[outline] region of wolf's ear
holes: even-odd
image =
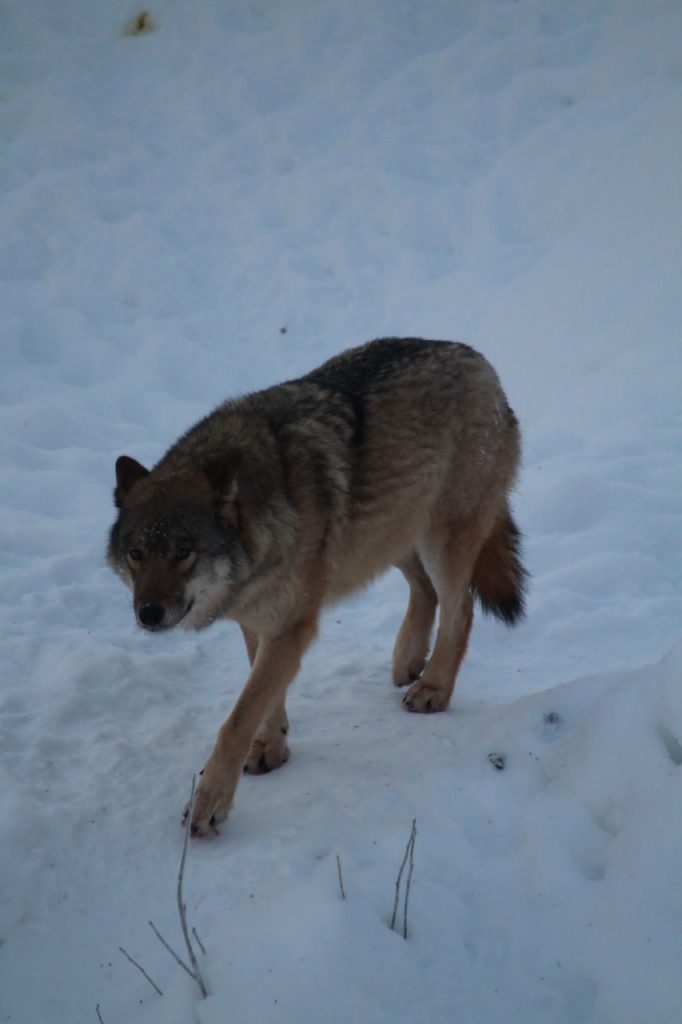
[[[114,501],[116,506],[120,507],[123,500],[137,480],[141,479],[149,475],[149,471],[137,461],[131,457],[123,455],[118,458],[116,462],[116,487],[114,493]]]
[[[241,452],[236,449],[231,449],[222,455],[212,459],[203,466],[203,471],[216,495],[225,497],[232,490],[242,457]]]

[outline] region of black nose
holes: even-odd
[[[152,603],[141,605],[139,612],[139,619],[143,626],[148,627],[154,627],[160,625],[164,616],[164,608],[160,604]]]

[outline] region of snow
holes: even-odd
[[[0,396],[2,586],[0,1020],[30,1024],[94,1022],[98,1003],[105,1024],[339,1021],[489,1024],[673,1024],[682,999],[682,543],[682,293],[678,284],[682,254],[682,10],[676,0],[527,0],[270,2],[157,0],[153,33],[124,38],[123,27],[138,11],[128,3],[11,1],[3,6],[0,36]],[[134,626],[128,597],[103,560],[117,454],[153,463],[182,431],[227,396],[293,376],[351,344],[390,333],[459,338],[483,350],[497,368],[524,429],[525,461],[515,504],[533,580],[527,621],[513,632],[478,616],[451,710],[435,717],[406,716],[389,681],[390,652],[406,600],[403,580],[393,573],[329,615],[290,695],[292,759],[282,771],[242,781],[231,819],[215,841],[191,843],[185,883],[189,915],[206,947],[207,1001],[154,938],[148,919],[181,948],[174,890],[184,835],[178,821],[192,781],[246,675],[239,629],[226,623],[200,635],[143,636]],[[418,824],[407,941],[389,929],[395,883],[413,817]],[[123,945],[165,991],[160,998],[118,951]],[[340,899],[337,854],[348,898]]]

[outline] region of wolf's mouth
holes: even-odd
[[[185,619],[192,609],[194,602],[194,597],[192,597],[184,611],[178,620],[173,624],[173,628],[179,625]]]

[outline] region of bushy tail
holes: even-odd
[[[496,523],[492,532],[485,542],[474,567],[471,582],[471,592],[479,601],[484,612],[491,613],[509,625],[514,625],[525,613],[525,597],[528,575],[520,560],[521,535],[507,507]]]

